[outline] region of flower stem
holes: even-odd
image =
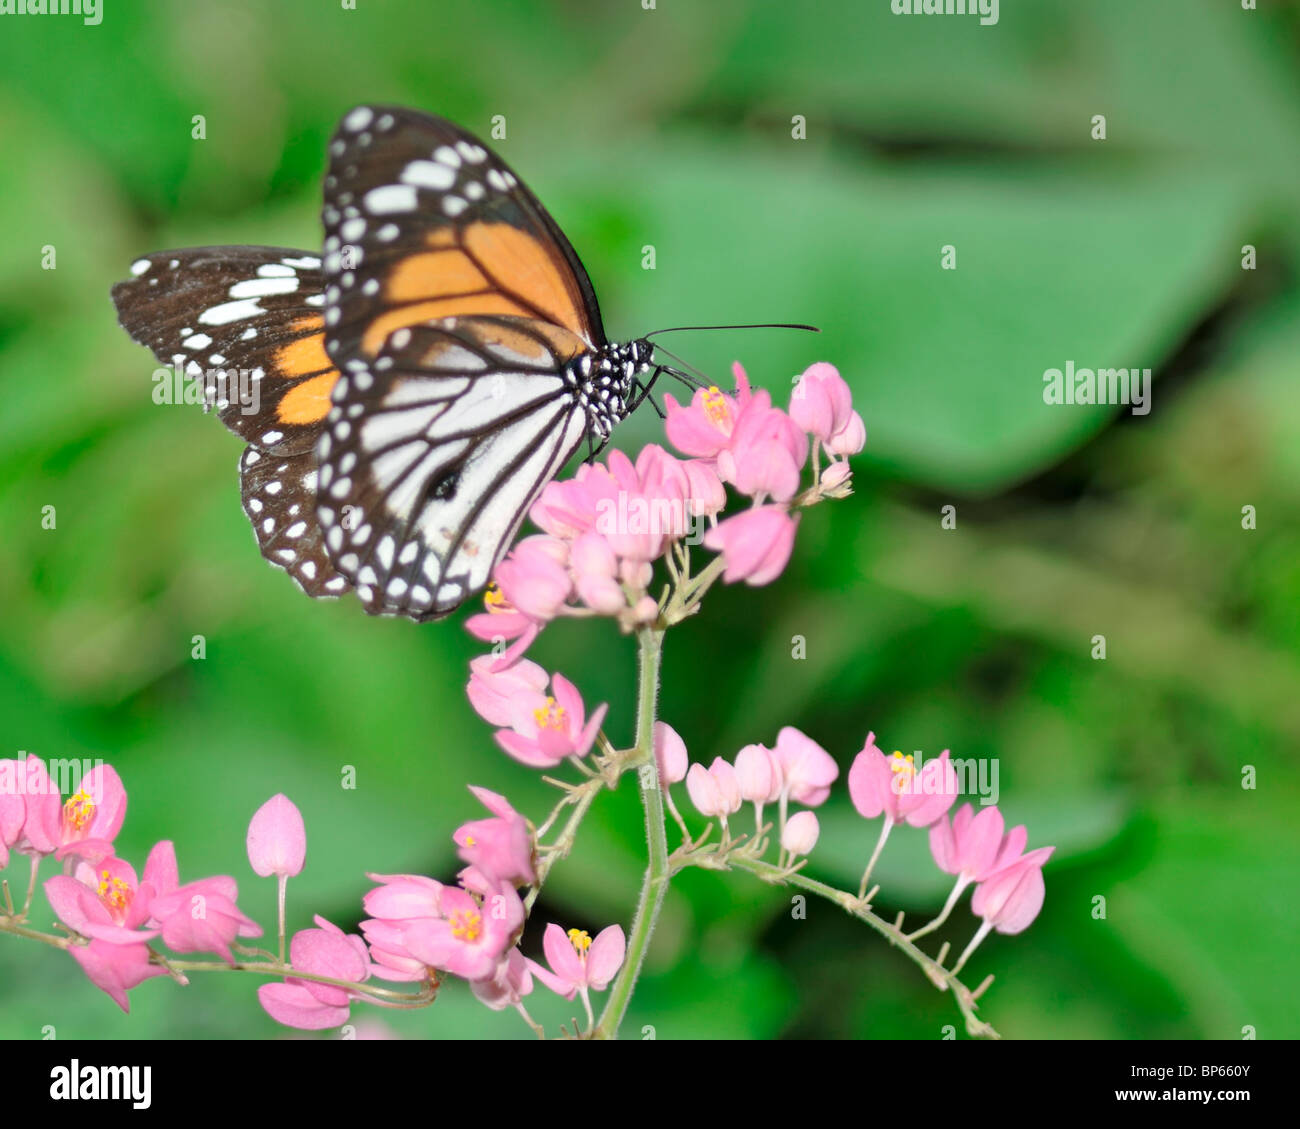
[[[663,629],[643,628],[639,633],[640,652],[638,704],[635,762],[639,763],[638,776],[645,817],[648,852],[648,862],[623,965],[613,983],[601,1019],[591,1031],[591,1038],[614,1039],[629,1003],[647,951],[650,938],[660,912],[670,876],[662,791],[653,748],[654,725],[662,649]]]
[[[872,872],[893,826],[893,822],[887,814],[882,825],[881,832],[875,847],[866,867],[859,888],[859,899],[865,898]]]
[[[1000,1035],[993,1027],[976,1016],[976,1001],[987,985],[982,985],[973,992],[957,978],[957,973],[977,943],[987,932],[986,928],[978,934],[953,970],[946,969],[941,962],[928,956],[916,947],[898,927],[873,913],[859,898],[801,874],[782,870],[768,862],[733,854],[727,860],[727,865],[750,871],[766,882],[795,886],[832,901],[885,937],[919,967],[937,987],[951,989],[955,1001],[965,1020],[967,1032],[973,1037],[999,1039]],[[940,958],[947,952],[945,946]]]
[[[913,942],[920,937],[928,934],[943,925],[951,913],[962,893],[971,880],[963,876],[959,876],[940,914],[925,926],[908,935],[908,940]]]

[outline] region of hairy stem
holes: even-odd
[[[750,871],[765,881],[798,887],[835,903],[882,935],[918,966],[937,987],[950,989],[965,1020],[967,1032],[974,1037],[998,1039],[999,1035],[993,1027],[975,1016],[977,992],[982,992],[984,986],[974,992],[958,980],[956,973],[966,957],[951,971],[916,947],[897,926],[877,916],[859,898],[801,874],[784,870],[764,861],[739,855],[731,855],[726,864]]]
[[[601,1018],[591,1033],[593,1038],[612,1039],[616,1036],[635,987],[666,892],[670,875],[662,790],[653,749],[654,726],[662,648],[663,630],[648,626],[639,632],[640,658],[636,743],[632,762],[638,765],[638,777],[645,816],[648,862],[623,965],[612,986]]]

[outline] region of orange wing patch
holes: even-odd
[[[334,370],[307,380],[290,390],[279,402],[276,409],[276,416],[280,423],[294,425],[314,424],[324,419],[331,407],[331,392],[340,373]]]
[[[307,425],[317,423],[324,419],[331,407],[330,395],[339,374],[326,353],[324,341],[323,320],[320,316],[297,319],[289,328],[304,335],[278,348],[275,354],[274,375],[286,380],[302,380],[283,395],[275,407],[278,423],[290,425]]]
[[[288,379],[298,379],[309,375],[326,371],[334,367],[326,352],[322,317],[307,317],[291,323],[290,329],[304,335],[278,349],[275,355],[276,367],[275,375]]]
[[[461,251],[455,248],[413,255],[399,262],[389,276],[385,288],[386,297],[396,303],[414,302],[432,298],[451,297],[489,290],[488,280],[469,258]]]
[[[549,320],[581,337],[587,337],[587,325],[577,295],[570,289],[566,263],[555,259],[544,246],[527,233],[506,223],[472,223],[461,233],[465,249],[486,272],[496,286],[533,307]]]
[[[437,318],[495,315],[550,321],[557,327],[556,353],[571,357],[586,348],[586,327],[578,295],[572,293],[561,265],[530,235],[506,223],[473,223],[458,234],[453,226],[440,227],[425,238],[429,251],[412,254],[396,262],[384,283],[384,298],[395,307],[373,318],[362,335],[362,350],[374,357],[392,332]],[[505,328],[498,343],[524,356],[538,358],[545,352],[536,340]]]
[[[528,316],[528,312],[505,296],[493,292],[418,303],[387,312],[375,318],[367,327],[362,338],[362,348],[372,356],[376,355],[390,334],[398,329],[423,323],[431,319],[444,317],[485,315]]]

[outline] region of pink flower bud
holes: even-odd
[[[692,802],[699,812],[707,817],[725,817],[739,809],[741,802],[740,789],[734,768],[719,756],[708,769],[699,764],[692,764],[686,776],[687,789]]]
[[[1010,935],[1021,932],[1031,924],[1041,910],[1045,892],[1041,868],[1053,851],[1054,847],[1044,847],[1027,853],[1010,866],[996,873],[976,886],[971,903],[972,912],[1001,933]]]
[[[802,811],[790,816],[781,835],[781,845],[789,853],[796,856],[805,856],[811,853],[819,837],[820,828],[817,816],[812,811]]]
[[[793,800],[808,807],[820,806],[828,798],[831,784],[839,777],[839,766],[825,749],[794,727],[787,726],[780,731],[773,755],[781,766],[785,790]]]
[[[248,857],[254,872],[264,877],[274,874],[283,877],[297,876],[304,864],[306,843],[305,826],[299,809],[283,794],[277,794],[261,806],[250,821],[246,839]]]
[[[736,756],[735,767],[743,801],[761,805],[773,802],[779,797],[782,785],[782,775],[770,751],[761,744],[751,744],[742,748]]]
[[[766,585],[776,579],[784,569],[792,552],[797,520],[789,515],[783,506],[764,505],[752,508],[725,520],[705,535],[704,544],[707,548],[721,552],[726,565],[723,578],[727,584],[743,580],[751,586]]]
[[[790,416],[804,431],[825,442],[845,426],[851,411],[851,392],[835,367],[822,361],[809,366],[792,392],[790,403]]]
[[[662,786],[667,786],[681,781],[686,777],[688,765],[688,753],[683,740],[672,727],[661,721],[656,721],[654,727],[654,752]]]
[[[731,764],[720,757],[716,757],[710,766],[709,771],[717,783],[723,807],[723,814],[731,814],[740,808],[742,800],[739,782],[735,769]]]
[[[846,456],[857,454],[865,447],[866,439],[865,425],[860,415],[855,410],[841,429],[825,443],[826,449],[835,455]]]

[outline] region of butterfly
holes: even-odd
[[[485,586],[539,493],[586,441],[591,454],[646,396],[660,371],[647,338],[616,344],[606,339],[594,290],[581,261],[554,219],[501,159],[473,135],[444,119],[401,108],[362,105],[346,113],[331,139],[324,188],[322,253],[256,246],[200,247],[146,255],[112,291],[120,322],[134,340],[202,386],[204,406],[247,443],[239,464],[242,504],[263,555],[315,598],[355,592],[368,612],[428,620],[447,615]]]

